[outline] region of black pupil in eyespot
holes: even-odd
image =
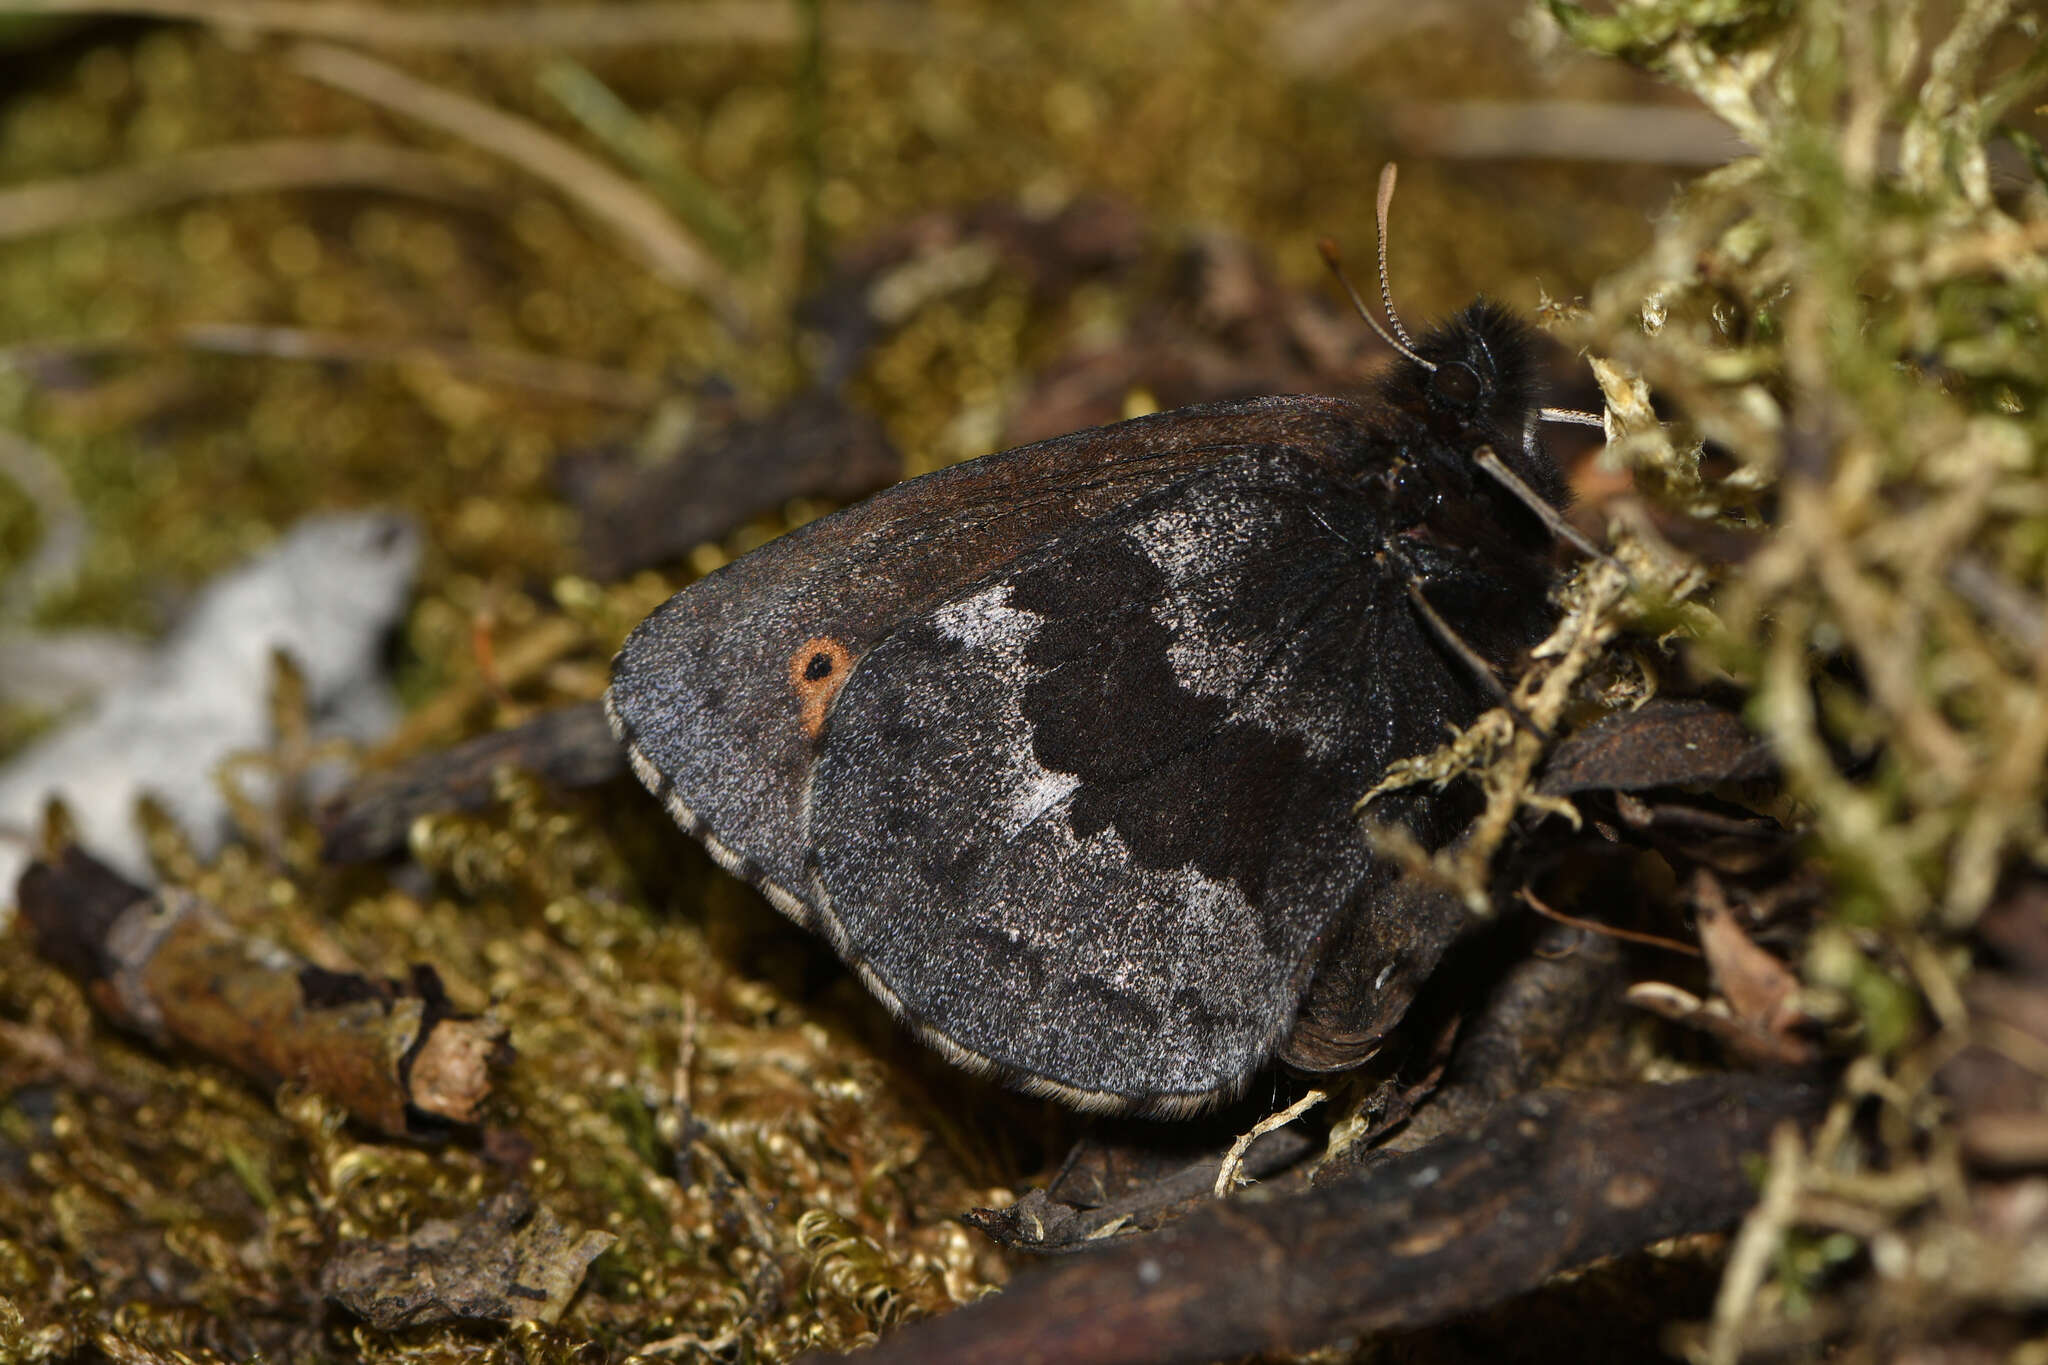
[[[1435,375],[1435,387],[1444,398],[1453,403],[1462,404],[1473,402],[1479,397],[1481,385],[1478,375],[1468,366],[1456,362],[1440,366]]]
[[[809,660],[804,671],[805,678],[810,681],[819,681],[830,675],[834,667],[833,658],[828,654],[820,652],[813,655]]]

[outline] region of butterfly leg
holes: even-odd
[[[1406,593],[1417,614],[1437,639],[1467,667],[1494,704],[1507,711],[1521,727],[1547,741],[1550,737],[1545,729],[1534,722],[1512,698],[1491,664],[1460,635],[1429,601],[1424,590],[1424,576],[1405,553],[1389,543],[1387,552],[1403,573]]]
[[[1603,562],[1612,562],[1610,557],[1575,527],[1570,524],[1555,507],[1505,464],[1490,446],[1479,446],[1473,461],[1533,512],[1556,538],[1572,546],[1589,558]],[[1533,414],[1524,429],[1524,448],[1533,460],[1538,457]]]

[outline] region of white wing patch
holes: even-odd
[[[964,646],[975,658],[966,662],[977,668],[993,665],[1006,674],[1022,669],[1024,655],[1043,620],[1037,613],[1009,606],[1012,589],[1008,583],[998,583],[974,595],[948,604],[934,613],[934,623],[943,637]],[[1003,717],[1005,734],[999,749],[1009,768],[1005,799],[996,818],[1004,841],[1011,840],[1069,798],[1081,783],[1078,775],[1046,769],[1034,757],[1028,725],[1019,715]]]
[[[1042,620],[1036,613],[1008,606],[1012,590],[1008,583],[998,583],[974,595],[945,605],[933,613],[934,624],[946,639],[973,649],[995,650],[1002,654],[1020,657]]]
[[[1239,622],[1241,593],[1262,562],[1281,552],[1281,541],[1303,534],[1298,516],[1246,517],[1247,502],[1231,484],[1199,489],[1124,531],[1163,575],[1169,587],[1153,604],[1152,617],[1172,633],[1167,653],[1177,681],[1192,693],[1231,700],[1236,714],[1272,730],[1296,735],[1315,757],[1327,757],[1341,741],[1344,717],[1334,709],[1324,716],[1302,711],[1298,697],[1282,705],[1259,680],[1275,642],[1265,637],[1245,637]]]

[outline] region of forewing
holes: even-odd
[[[1188,408],[992,455],[908,482],[770,543],[679,593],[634,630],[615,661],[606,710],[641,779],[726,868],[758,884],[783,911],[838,937],[834,924],[820,919],[806,869],[806,801],[827,715],[838,691],[873,648],[901,624],[919,622],[946,600],[1059,536],[1201,471],[1277,445],[1317,451],[1357,441],[1365,415],[1342,400],[1296,397]]]
[[[1327,479],[1304,450],[1266,448],[1171,485],[1082,524],[895,631],[868,653],[832,707],[808,812],[818,900],[871,985],[948,1052],[1084,1106],[1177,1112],[1239,1086],[1272,1052],[1292,1023],[1320,937],[1382,868],[1375,868],[1350,809],[1390,757],[1424,746],[1409,717],[1456,714],[1470,702],[1418,635],[1398,579],[1378,561],[1378,509]],[[1373,704],[1397,686],[1409,705]]]

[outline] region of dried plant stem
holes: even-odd
[[[475,202],[483,189],[478,170],[450,157],[359,140],[279,139],[198,149],[98,174],[36,182],[0,190],[0,240],[13,240],[143,212],[168,205],[217,195],[317,188],[367,188],[439,199]]]
[[[1539,915],[1577,930],[1661,949],[1696,958],[1704,955],[1696,946],[1655,934],[1625,929],[1567,914],[1550,906],[1535,895],[1528,886],[1519,889],[1519,898]]]
[[[1534,652],[1539,665],[1524,676],[1513,694],[1540,726],[1555,729],[1574,688],[1621,626],[1622,609],[1635,585],[1628,567],[1616,560],[1599,560],[1586,567],[1582,597],[1550,638]],[[1526,805],[1575,818],[1568,803],[1552,802],[1533,793],[1533,774],[1546,746],[1531,733],[1517,732],[1510,752],[1479,776],[1487,797],[1486,807],[1455,854],[1453,865],[1471,903],[1482,896],[1487,867],[1515,815]],[[1659,583],[1685,573],[1657,564]]]
[[[228,323],[197,323],[166,332],[96,339],[31,342],[0,349],[0,369],[19,369],[57,358],[153,352],[169,345],[214,354],[360,365],[433,365],[472,381],[622,409],[641,410],[659,401],[664,389],[658,381],[631,372],[523,350],[473,346],[442,338],[378,337],[291,327]]]
[[[369,756],[370,764],[387,764],[446,737],[460,726],[471,711],[491,698],[491,690],[480,677],[470,677],[446,689],[429,702],[413,711]],[[497,653],[497,683],[508,691],[520,688],[571,651],[588,646],[586,627],[567,618],[559,617],[539,622]]]
[[[1225,1198],[1239,1187],[1246,1154],[1257,1139],[1290,1123],[1326,1100],[1329,1094],[1323,1089],[1312,1089],[1293,1104],[1276,1113],[1269,1115],[1238,1136],[1219,1165],[1213,1188],[1214,1198]]]
[[[1493,913],[1487,883],[1490,860],[1524,808],[1577,820],[1570,802],[1536,793],[1532,775],[1546,748],[1538,733],[1555,729],[1576,686],[1622,626],[1637,585],[1655,586],[1668,601],[1680,601],[1697,591],[1703,580],[1696,569],[1631,539],[1619,544],[1616,558],[1603,557],[1584,566],[1563,619],[1548,640],[1534,650],[1535,663],[1512,692],[1512,702],[1538,730],[1517,728],[1501,708],[1486,713],[1436,751],[1391,763],[1379,783],[1356,803],[1361,812],[1381,793],[1427,782],[1441,785],[1460,775],[1472,775],[1484,789],[1486,805],[1461,839],[1449,849],[1431,855],[1400,828],[1367,826],[1376,851],[1399,862],[1405,872],[1457,895],[1475,916]]]
[[[1794,1219],[1806,1166],[1804,1145],[1797,1131],[1787,1125],[1773,1134],[1769,1168],[1759,1202],[1746,1219],[1735,1240],[1714,1307],[1711,1332],[1703,1354],[1694,1357],[1708,1365],[1734,1365],[1741,1355],[1741,1331],[1750,1318],[1755,1299]]]
[[[18,0],[8,8],[19,14],[131,15],[184,20],[248,30],[347,40],[371,45],[462,49],[603,48],[668,43],[788,45],[803,37],[797,6],[782,0],[715,0],[452,10],[412,9],[396,4],[359,4],[341,0]],[[921,7],[871,3],[836,8],[831,37],[836,44],[879,49],[917,49],[938,41],[932,16]]]
[[[292,51],[289,61],[302,73],[392,111],[451,133],[511,162],[552,185],[618,234],[652,273],[673,286],[706,298],[730,327],[746,330],[745,311],[728,277],[683,232],[661,204],[638,185],[553,134],[528,121],[418,79],[380,61],[346,49],[322,44],[303,44]]]
[[[1544,159],[1654,163],[1678,166],[1719,166],[1751,150],[1722,120],[1703,110],[1674,105],[1576,100],[1470,100],[1400,103],[1388,111],[1401,138],[1434,157]]]

